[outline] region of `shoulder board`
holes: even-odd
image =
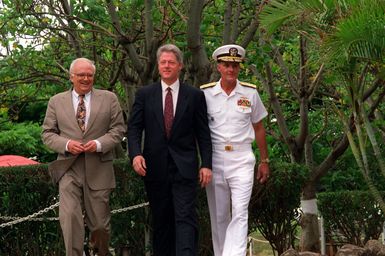
[[[240,82],[241,85],[246,87],[250,87],[251,88],[256,89],[256,85],[250,83],[244,82]]]
[[[213,87],[216,85],[216,82],[210,82],[212,83],[208,83],[200,86],[200,89],[204,89],[208,88]]]

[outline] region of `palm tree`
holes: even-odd
[[[270,95],[273,110],[278,120],[278,126],[291,154],[293,162],[304,163],[311,169],[311,175],[301,193],[301,200],[307,205],[311,202],[316,210],[316,186],[321,178],[333,166],[336,161],[350,145],[355,154],[358,163],[371,190],[382,206],[381,209],[385,212],[382,200],[372,183],[369,174],[369,164],[366,159],[366,153],[364,145],[366,136],[369,138],[384,176],[384,164],[379,150],[371,120],[374,112],[380,105],[385,95],[384,77],[385,33],[385,0],[309,0],[295,1],[271,0],[265,7],[260,16],[261,27],[266,31],[266,37],[263,43],[269,45],[272,39],[283,31],[295,32],[299,38],[299,50],[300,66],[297,76],[291,75],[289,69],[285,66],[279,49],[273,46],[274,61],[281,69],[297,97],[300,103],[300,131],[296,137],[291,135],[286,126],[279,103],[271,84],[271,67],[266,64],[265,69],[266,79],[260,74],[261,79]],[[342,99],[346,96],[348,100],[340,102],[336,109],[341,116],[345,127],[345,132],[331,150],[329,155],[318,165],[314,164],[311,146],[312,137],[309,132],[308,113],[309,103],[322,79],[322,74],[326,73],[325,66],[332,67],[328,72],[340,77],[345,87],[335,90],[337,98]],[[319,251],[317,211],[304,209],[302,225],[301,250],[312,251]],[[315,75],[310,79],[310,62],[308,56],[310,43],[319,46],[311,50],[319,52],[320,58],[312,64],[318,63],[319,67]],[[357,135],[359,143],[357,147],[353,134]]]
[[[345,130],[348,136],[350,145],[357,162],[362,172],[371,192],[379,204],[382,211],[385,213],[385,203],[373,183],[370,177],[370,164],[368,163],[365,145],[368,138],[371,144],[383,176],[385,177],[385,165],[375,134],[375,129],[370,119],[375,109],[373,101],[368,101],[370,91],[378,90],[380,93],[377,97],[375,104],[379,104],[384,97],[385,89],[384,91],[385,77],[384,73],[385,55],[385,2],[380,0],[367,2],[363,1],[355,6],[351,15],[338,23],[334,32],[329,36],[325,42],[324,47],[329,53],[330,60],[340,60],[338,68],[341,72],[345,83],[347,95],[349,99],[351,113],[354,118],[354,125],[357,135],[357,139],[354,138],[352,133],[348,127],[348,120],[340,110],[339,108],[335,108],[341,117],[345,125]]]

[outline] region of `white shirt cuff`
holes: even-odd
[[[98,140],[94,140],[97,146],[96,152],[102,152],[102,148],[101,144]]]

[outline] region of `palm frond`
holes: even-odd
[[[299,7],[298,1],[292,0],[287,1],[279,0],[273,0],[266,6],[264,8],[259,17],[261,26],[265,29],[268,34],[272,34],[273,33],[284,24],[287,22],[297,19],[304,12]]]
[[[272,0],[263,10],[260,14],[259,18],[262,27],[266,30],[268,34],[272,34],[279,28],[285,24],[289,24],[299,30],[301,30],[300,23],[311,25],[317,23],[327,23],[334,20],[334,15],[336,11],[336,0],[291,0],[287,1],[281,0]],[[359,0],[351,0],[355,2]]]
[[[347,18],[340,20],[336,26],[335,30],[326,41],[324,46],[328,53],[328,55],[335,59],[343,59],[347,60],[351,58],[380,61],[384,59],[385,55],[385,14],[385,4],[383,0],[372,0],[368,1],[361,0],[361,4],[351,10],[351,14]]]

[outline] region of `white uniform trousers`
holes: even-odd
[[[216,256],[245,256],[247,248],[248,220],[248,207],[252,191],[254,176],[255,157],[250,146],[244,147],[230,151],[225,151],[219,147],[213,146],[214,150],[213,152],[212,169],[213,173],[212,182],[208,185],[206,189],[210,214],[211,225],[214,254]]]

